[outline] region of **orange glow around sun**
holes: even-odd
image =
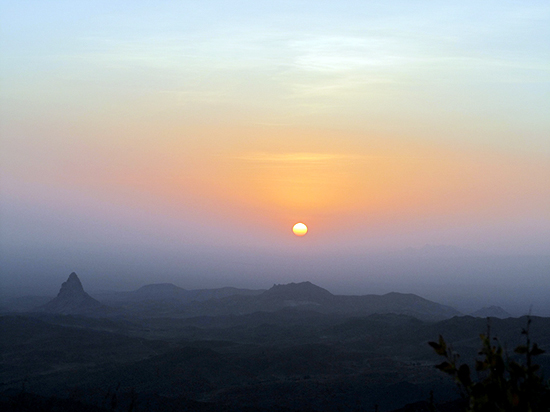
[[[308,229],[306,225],[303,223],[296,223],[293,227],[293,232],[295,235],[300,237],[305,235],[306,234],[307,234]]]

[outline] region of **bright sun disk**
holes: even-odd
[[[304,236],[307,232],[308,230],[307,226],[303,223],[296,223],[293,227],[292,232],[297,236]]]

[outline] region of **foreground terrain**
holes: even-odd
[[[110,305],[84,297],[77,285],[70,283],[54,302],[27,313],[5,313],[0,318],[0,404],[3,410],[134,410],[151,411],[172,410],[217,411],[221,410],[280,411],[396,410],[408,404],[429,400],[432,392],[436,405],[458,398],[454,384],[433,366],[440,361],[427,342],[443,335],[462,356],[462,360],[473,362],[479,347],[479,334],[489,330],[509,349],[521,343],[526,318],[486,319],[463,316],[448,316],[442,320],[432,319],[437,314],[452,314],[452,308],[441,308],[409,296],[413,306],[394,306],[393,314],[379,305],[380,313],[364,313],[370,303],[360,302],[353,310],[311,284],[298,284],[290,287],[276,286],[269,292],[246,292],[236,299],[232,293],[203,299],[186,306],[177,297],[170,303],[162,292],[159,299],[138,299],[133,296],[111,296]],[[543,348],[550,348],[550,318],[533,317],[531,338]],[[57,313],[70,311],[70,307],[97,310],[96,315]],[[537,361],[550,371],[550,357],[544,354]],[[441,310],[430,317],[420,309],[426,307]],[[74,303],[71,298],[86,300],[89,306]],[[198,314],[200,307],[208,314]],[[265,310],[258,306],[264,300]],[[318,299],[328,302],[324,307]],[[67,294],[68,288],[77,292]]]

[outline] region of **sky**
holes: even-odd
[[[57,286],[72,270],[85,274],[93,287],[134,287],[146,282],[169,280],[187,288],[232,284],[267,286],[282,280],[345,281],[352,285],[373,281],[368,274],[369,257],[443,245],[468,253],[504,256],[550,256],[550,4],[545,1],[312,1],[4,1],[0,2],[0,133],[0,239],[3,288]],[[535,276],[537,288],[550,293],[550,281],[540,276],[550,270],[547,259]],[[290,231],[296,221],[308,224],[308,235],[298,238]],[[394,276],[395,285],[405,285],[403,275]],[[360,261],[362,269],[345,266]],[[419,273],[418,285],[428,280]],[[334,265],[319,264],[329,258]]]

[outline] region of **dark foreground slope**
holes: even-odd
[[[432,389],[437,402],[449,401],[457,397],[453,384],[433,367],[439,360],[427,343],[442,334],[467,360],[473,361],[479,346],[479,334],[487,329],[487,320],[473,317],[453,317],[455,310],[410,294],[339,296],[308,282],[275,285],[267,291],[250,291],[227,288],[193,293],[169,284],[150,285],[111,300],[113,307],[109,307],[88,296],[75,273],[71,274],[57,297],[34,313],[23,316],[7,315],[0,317],[0,409],[29,410],[160,410],[303,411],[374,410],[387,411],[427,400]],[[490,319],[491,329],[510,348],[517,346],[527,319]],[[543,348],[550,348],[550,318],[534,318],[531,337]],[[542,365],[549,371],[548,357],[542,357]]]
[[[409,316],[389,314],[354,317],[286,308],[279,311],[226,316],[177,319],[163,318],[128,321],[104,320],[62,315],[6,316],[0,318],[1,388],[3,402],[10,402],[23,391],[37,401],[51,398],[70,400],[85,406],[126,411],[132,403],[141,410],[275,410],[302,411],[373,410],[376,404],[381,412],[396,409],[410,403],[427,400],[432,389],[437,402],[449,401],[457,396],[453,384],[432,366],[440,360],[426,343],[441,334],[468,360],[475,357],[479,344],[479,334],[486,331],[487,320],[470,317],[457,317],[436,323],[426,322]],[[491,319],[491,329],[510,349],[519,343],[526,318]],[[533,318],[532,339],[544,348],[550,348],[550,318]],[[541,357],[540,361],[549,369],[548,357]],[[114,394],[118,402],[116,408],[110,409]]]

